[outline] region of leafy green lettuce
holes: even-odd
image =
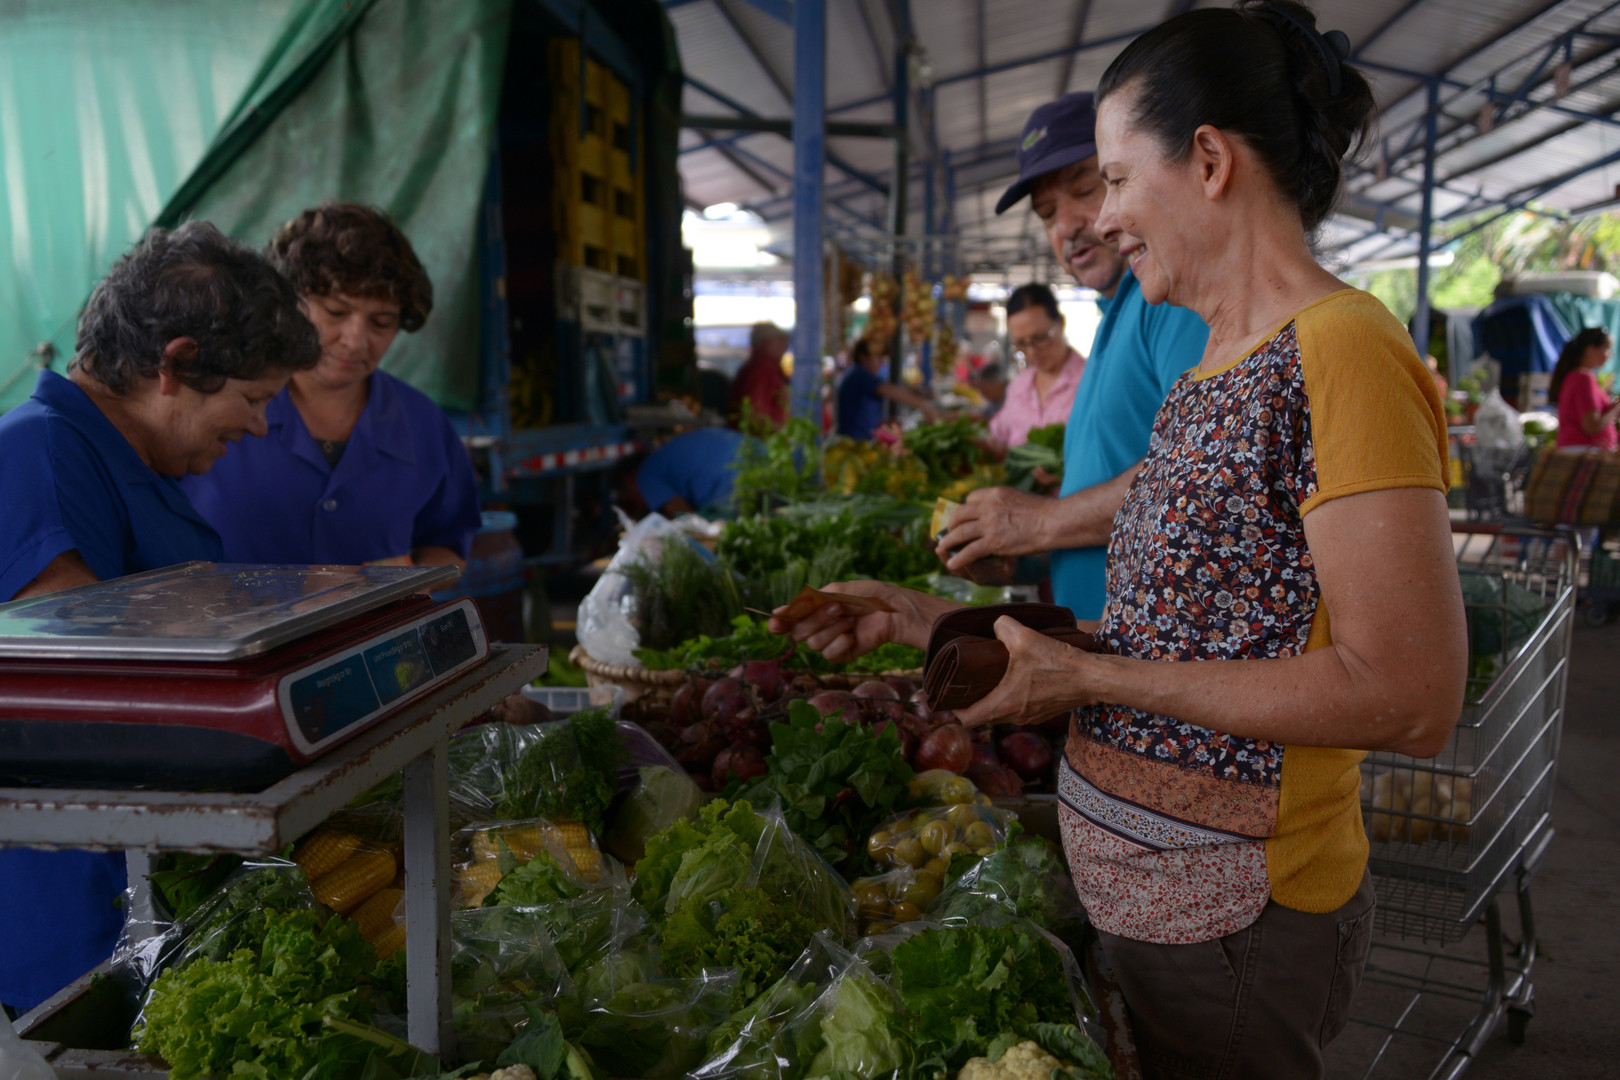
[[[809,1075],[820,1077],[836,1072],[846,1073],[862,1080],[873,1080],[898,1072],[904,1076],[909,1056],[909,1043],[898,1015],[893,991],[864,975],[852,971],[840,978],[834,987],[835,1002],[818,1024],[825,1043],[810,1064]]]
[[[892,952],[893,971],[904,1007],[911,1017],[917,1057],[923,1062],[936,1061],[954,1073],[968,1058],[986,1054],[992,1042],[1005,1033],[1026,1034],[1037,1022],[1073,1023],[1075,1015],[1058,949],[1032,929],[1011,925],[995,928],[964,926],[924,931],[895,946]]]

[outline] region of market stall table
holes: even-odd
[[[0,607],[0,718],[55,714],[58,719],[31,722],[36,733],[48,722],[71,730],[73,717],[50,708],[68,698],[100,732],[117,723],[117,688],[124,687],[126,711],[138,712],[165,688],[175,701],[196,692],[172,738],[184,754],[186,732],[247,731],[266,745],[278,744],[295,768],[261,790],[240,792],[175,790],[199,786],[191,776],[164,788],[78,785],[67,783],[76,754],[103,785],[110,772],[91,756],[94,740],[57,739],[60,756],[20,769],[8,751],[6,769],[59,786],[0,788],[0,844],[52,848],[126,849],[143,866],[146,851],[177,850],[263,854],[276,852],[387,776],[403,772],[409,1024],[410,1041],[433,1054],[450,1052],[448,973],[448,811],[447,752],[449,735],[545,671],[546,649],[488,644],[468,605],[435,606],[410,594],[437,584],[443,572],[367,568],[317,599],[306,592],[294,603],[259,579],[260,610],[241,635],[201,633],[195,608],[190,619],[153,634],[155,623],[121,619],[124,660],[92,647],[64,658],[64,632],[7,635],[7,617],[29,602]],[[294,688],[317,674],[364,668],[380,707],[350,698],[313,708]],[[25,1017],[17,1026],[26,1035],[82,997],[91,982],[86,977]],[[395,661],[404,653],[425,661],[426,671],[379,672],[372,659]],[[66,668],[55,670],[56,695],[40,689],[40,672],[63,663],[82,665],[76,677]],[[200,674],[198,652],[217,655],[223,674]],[[144,681],[129,670],[136,658],[153,664],[160,675]],[[445,616],[454,616],[457,642],[441,652]],[[222,701],[236,710],[230,718],[209,716],[205,701]],[[174,661],[177,638],[189,641],[188,661]],[[139,602],[144,594],[123,589],[122,600]],[[101,599],[120,582],[101,585]]]

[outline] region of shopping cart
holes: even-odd
[[[1364,1029],[1355,1041],[1371,1056],[1363,1076],[1439,1054],[1429,1078],[1455,1078],[1463,1072],[1506,1014],[1510,1039],[1521,1042],[1535,1003],[1531,978],[1537,947],[1529,885],[1553,835],[1550,814],[1562,724],[1580,552],[1575,532],[1467,525],[1456,539],[1468,617],[1471,660],[1465,707],[1448,748],[1430,761],[1380,751],[1363,762],[1363,805],[1378,903],[1375,941],[1352,1021]],[[1510,889],[1516,896],[1521,936],[1515,945],[1504,935],[1499,897]],[[1462,940],[1483,919],[1484,958]]]

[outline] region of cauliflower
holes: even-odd
[[[468,1080],[537,1080],[534,1070],[526,1064],[517,1064],[496,1069],[493,1073],[480,1073],[468,1078]]]
[[[956,1080],[1049,1080],[1054,1070],[1063,1067],[1064,1063],[1047,1052],[1032,1040],[1025,1040],[1012,1046],[993,1064],[987,1057],[975,1057],[966,1062],[958,1074]]]

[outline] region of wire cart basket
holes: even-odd
[[[1580,552],[1575,532],[1469,524],[1455,538],[1469,626],[1470,668],[1464,708],[1451,743],[1430,761],[1380,751],[1363,761],[1362,803],[1378,900],[1375,941],[1352,1020],[1370,1033],[1369,1078],[1383,1065],[1440,1055],[1429,1078],[1461,1076],[1505,1014],[1511,1040],[1521,1042],[1535,1002],[1530,977],[1538,950],[1529,885],[1553,835],[1550,815],[1563,717]],[[1510,889],[1516,894],[1521,937],[1515,945],[1504,935],[1499,897]],[[1483,918],[1485,951],[1458,945]]]

